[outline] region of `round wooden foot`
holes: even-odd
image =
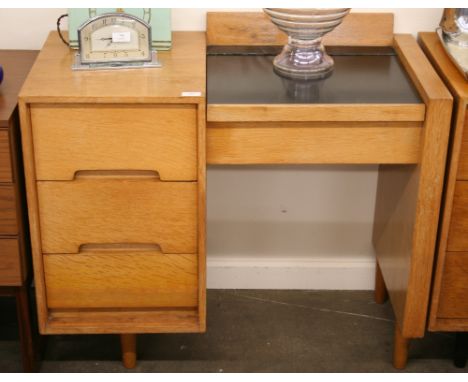
[[[378,261],[376,261],[375,280],[375,291],[374,298],[376,303],[378,304],[382,304],[386,302],[388,298],[388,294],[383,277]]]
[[[408,353],[409,339],[402,336],[400,329],[397,323],[395,325],[394,347],[393,360],[393,366],[397,369],[404,369],[406,366],[408,357]]]
[[[131,369],[136,367],[136,334],[121,334],[120,337],[121,342],[122,360],[123,364],[125,368]]]

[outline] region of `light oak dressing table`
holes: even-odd
[[[135,333],[192,332],[205,331],[205,164],[380,164],[374,235],[377,258],[376,299],[383,302],[387,289],[396,315],[394,365],[405,367],[408,339],[424,335],[452,101],[451,97],[411,35],[394,35],[392,14],[352,14],[325,40],[327,45],[348,55],[351,46],[365,52],[365,56],[337,56],[336,73],[315,90],[319,96],[296,102],[286,94],[296,85],[285,83],[285,98],[250,100],[244,92],[230,93],[226,90],[241,90],[248,77],[235,77],[243,57],[255,60],[243,67],[272,76],[267,47],[283,45],[285,38],[262,13],[209,13],[206,38],[202,32],[175,32],[172,52],[160,52],[163,68],[134,71],[78,73],[70,71],[73,53],[62,44],[55,32],[50,35],[21,93],[20,102],[24,154],[40,327],[43,334],[121,333],[124,363],[128,367],[135,366]],[[359,77],[364,75],[359,62],[375,62],[374,76],[396,82],[376,82],[377,94],[351,86],[348,93],[335,97],[347,84],[333,82],[342,75],[340,67]],[[201,91],[200,97],[182,97],[187,92]],[[208,69],[208,102],[206,107],[205,86]],[[228,87],[226,81],[238,81],[240,87]],[[320,100],[320,94],[330,94],[330,100]],[[258,56],[258,50],[266,49],[267,55]],[[206,44],[210,52],[206,66]]]

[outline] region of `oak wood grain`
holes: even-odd
[[[195,105],[111,105],[53,105],[41,104],[31,106],[31,117],[34,128],[33,137],[36,164],[37,180],[73,180],[76,171],[85,170],[152,170],[158,172],[161,180],[184,180],[191,181],[197,179],[197,111]]]
[[[209,104],[207,107],[207,122],[263,122],[267,121],[286,122],[317,121],[349,122],[356,121],[364,122],[395,121],[423,121],[425,114],[425,108],[424,104],[309,104],[305,105],[297,104],[258,105],[248,104]]]
[[[206,190],[207,144],[206,121],[206,108],[205,104],[198,104],[197,130],[198,134],[198,178],[198,222],[198,284],[198,299],[199,331],[204,332],[206,329],[206,245],[206,230],[207,220]]]
[[[49,202],[39,205],[37,188],[47,183],[59,185],[86,182],[115,182],[140,184],[131,190],[114,188],[113,195],[117,194],[113,208],[105,201],[104,207],[96,211],[83,199],[71,201],[78,206],[72,208],[79,214],[80,205],[96,225],[108,227],[115,244],[148,245],[158,246],[164,251],[168,249],[155,235],[141,226],[151,226],[155,221],[166,234],[175,227],[167,239],[189,248],[194,257],[198,249],[204,250],[204,226],[199,230],[198,224],[205,224],[205,211],[198,213],[198,207],[205,207],[205,166],[204,151],[196,146],[204,144],[206,67],[205,36],[200,32],[174,32],[173,37],[173,50],[160,53],[163,69],[127,70],[80,73],[69,70],[75,53],[63,46],[56,33],[51,33],[20,95],[20,105],[29,215],[30,219],[40,331],[47,334],[68,333],[104,333],[197,332],[205,328],[205,301],[205,291],[196,286],[196,306],[190,309],[146,308],[142,307],[119,310],[112,308],[48,309],[44,271],[42,237],[45,233],[46,241],[52,236],[42,224],[42,211],[49,211]],[[146,107],[154,114],[159,107],[175,112],[161,119],[169,129],[173,125],[173,139],[185,129],[192,130],[195,144],[194,171],[196,182],[163,182],[164,172],[136,167],[126,168],[109,164],[108,168],[81,168],[74,172],[73,181],[41,181],[36,177],[35,136],[36,123],[31,120],[31,109],[48,108],[66,108],[67,104],[72,108],[105,108],[111,105],[115,108],[128,109],[119,120],[108,114],[108,131],[102,134],[107,140],[109,130],[123,128],[123,122],[128,122],[126,129],[140,128],[135,110]],[[153,202],[161,196],[155,191],[156,183],[170,183],[177,188],[190,188],[186,197],[167,191],[163,206]],[[74,248],[81,248],[83,256],[95,250],[102,250],[104,242],[81,243],[80,237]],[[197,272],[201,274],[200,285],[204,285],[205,254],[201,253],[197,260]],[[186,122],[186,116],[178,114],[186,107],[191,108],[192,119],[190,128],[179,125]],[[154,139],[149,136],[144,149],[143,161],[152,154]],[[69,151],[71,143],[82,144],[79,132],[74,131],[68,142],[63,142]],[[74,124],[77,129],[92,122],[75,113],[70,120],[79,119],[83,124]],[[144,129],[157,128],[157,115],[150,115],[152,122],[145,123]],[[133,139],[129,132],[110,139],[116,139],[124,147],[123,139]],[[75,227],[83,227],[87,225],[68,222],[71,230],[64,230],[73,236]],[[172,216],[159,215],[158,205]],[[66,152],[54,163],[57,165],[70,154]],[[175,158],[164,158],[165,166],[172,167],[171,161]],[[44,141],[58,132],[49,129]],[[60,207],[73,199],[68,195],[61,202]],[[57,194],[51,193],[50,198],[62,199],[57,188]],[[148,219],[148,213],[157,211],[159,216]],[[153,201],[148,208],[144,203],[148,196]],[[178,157],[194,155],[179,151]],[[182,92],[199,92],[199,95],[187,95]],[[117,219],[122,226],[116,228],[113,224]],[[169,133],[167,144],[174,144]],[[88,196],[95,197],[94,191],[89,190]],[[121,242],[131,237],[137,241]],[[105,216],[99,215],[104,210],[110,212]],[[147,234],[146,242],[138,241]],[[66,116],[62,115],[62,122],[67,122]],[[54,124],[51,114],[48,123]],[[61,236],[65,234],[55,225]],[[56,143],[62,138],[55,136]],[[141,137],[132,137],[142,142]],[[130,232],[122,237],[121,232]],[[64,238],[63,243],[71,244]],[[59,130],[64,127],[55,125]],[[188,209],[185,203],[191,203]]]
[[[164,254],[152,251],[105,251],[101,252],[95,251],[74,255],[61,254],[51,255],[44,255],[44,264],[48,306],[53,309],[68,308],[141,308],[164,307],[195,307],[198,303],[198,293],[197,278],[198,260],[196,254]]]
[[[71,334],[98,333],[102,334],[139,333],[187,333],[200,331],[199,317],[198,310],[192,309],[181,309],[173,310],[169,309],[127,310],[120,309],[118,310],[51,310],[49,318],[44,329],[44,333],[49,334]]]
[[[446,255],[440,293],[437,316],[438,318],[442,318],[464,319],[466,324],[468,313],[468,252],[448,252]]]
[[[235,45],[239,46],[252,45],[283,45],[287,43],[287,36],[272,23],[268,16],[261,12],[207,12],[207,45]],[[393,13],[350,13],[344,18],[343,22],[323,39],[324,44],[330,46],[391,46],[393,38]]]
[[[21,262],[18,239],[14,238],[0,238],[0,286],[21,286],[23,282],[23,275],[21,267]]]
[[[39,181],[37,185],[38,193],[43,253],[78,253],[81,246],[89,244],[141,244],[150,244],[159,245],[163,253],[197,253],[197,182],[163,182],[152,179],[140,178],[126,178],[107,179],[102,177],[94,178],[81,178],[75,181]]]
[[[17,219],[16,200],[14,186],[10,184],[0,184],[0,235],[14,235],[18,234],[18,224]]]
[[[457,179],[460,180],[468,180],[468,112],[466,107],[458,112],[461,114],[465,114],[459,116],[458,120],[460,124],[463,124],[463,127],[460,127],[460,130],[463,130],[462,135],[462,141],[460,150],[460,154],[458,166],[458,170]],[[466,104],[468,102],[468,98],[465,101]],[[464,115],[464,121],[462,120]]]
[[[310,164],[319,163],[340,164],[359,163],[363,164],[378,163],[417,163],[420,156],[421,127],[368,127],[352,126],[346,127],[346,123],[337,123],[333,126],[322,124],[277,122],[245,123],[208,123],[207,134],[207,163],[212,164]]]
[[[464,169],[465,163],[463,146],[466,138],[466,111],[468,99],[468,87],[464,78],[451,61],[435,33],[419,33],[422,48],[454,96],[455,106],[452,121],[451,142],[448,153],[443,204],[443,213],[439,228],[439,240],[436,254],[437,259],[433,284],[429,320],[429,330],[454,331],[468,330],[468,314],[464,318],[458,317],[445,318],[440,316],[439,311],[441,301],[449,302],[454,307],[457,303],[463,306],[464,297],[457,302],[454,297],[458,294],[449,292],[450,297],[444,296],[446,290],[450,292],[451,284],[451,279],[446,277],[446,271],[447,261],[451,262],[447,248],[452,223],[459,224],[453,221],[457,218],[451,215],[454,211],[454,200],[456,191],[458,187],[458,204],[460,208],[460,190],[458,186],[463,183],[457,182],[457,178],[464,179]],[[464,209],[461,205],[461,209],[457,208],[458,214]],[[464,232],[459,232],[462,236]],[[449,272],[453,275],[453,270]],[[465,274],[465,284],[467,279]]]
[[[420,159],[418,165],[411,167],[391,166],[380,166],[379,174],[373,240],[380,265],[400,330],[403,338],[412,338],[424,336],[431,282],[432,271],[444,174],[452,105],[452,97],[412,36],[408,35],[395,35],[394,47],[401,62],[426,105],[426,110]]]
[[[468,181],[456,181],[453,199],[453,204],[451,220],[448,235],[447,251],[468,251]]]
[[[56,32],[51,32],[48,37],[21,91],[20,96],[25,102],[56,103],[171,103],[197,103],[204,102],[206,81],[205,76],[206,49],[204,32],[173,32],[173,45],[171,51],[158,51],[158,57],[162,64],[162,68],[154,68],[141,70],[79,71],[72,71],[71,67],[76,51],[70,49],[61,42]],[[200,96],[184,96],[182,92],[200,92]]]
[[[1,129],[0,132],[0,182],[13,182],[11,163],[10,141],[9,137],[9,133],[7,129]]]

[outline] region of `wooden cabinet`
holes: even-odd
[[[29,298],[28,294],[31,280],[29,234],[27,221],[23,169],[21,154],[21,142],[17,102],[20,89],[38,53],[34,51],[0,50],[0,63],[4,67],[5,77],[0,87],[0,296],[12,296],[16,298],[24,370],[30,372],[36,369],[35,339],[35,332],[30,315]]]
[[[135,341],[128,334],[171,332],[199,332],[205,330],[205,43],[204,33],[175,32],[172,51],[158,53],[163,68],[78,72],[70,70],[75,53],[61,43],[56,33],[51,33],[21,92],[20,99],[24,155],[40,328],[43,334],[78,333],[123,333],[124,354],[134,354]],[[0,190],[0,210],[4,198],[6,210],[8,199]],[[0,229],[8,224],[0,219]],[[124,357],[129,367],[134,363]]]
[[[435,33],[420,33],[421,44],[428,57],[452,93],[455,103],[452,119],[451,138],[448,154],[443,203],[443,212],[439,227],[439,238],[436,256],[436,263],[429,319],[429,331],[449,331],[468,332],[468,326],[468,111],[468,83],[450,60],[438,38]]]

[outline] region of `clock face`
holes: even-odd
[[[105,63],[120,62],[151,61],[150,36],[150,27],[143,21],[131,15],[121,14],[106,14],[98,16],[90,20],[79,29],[79,36],[81,63]]]

